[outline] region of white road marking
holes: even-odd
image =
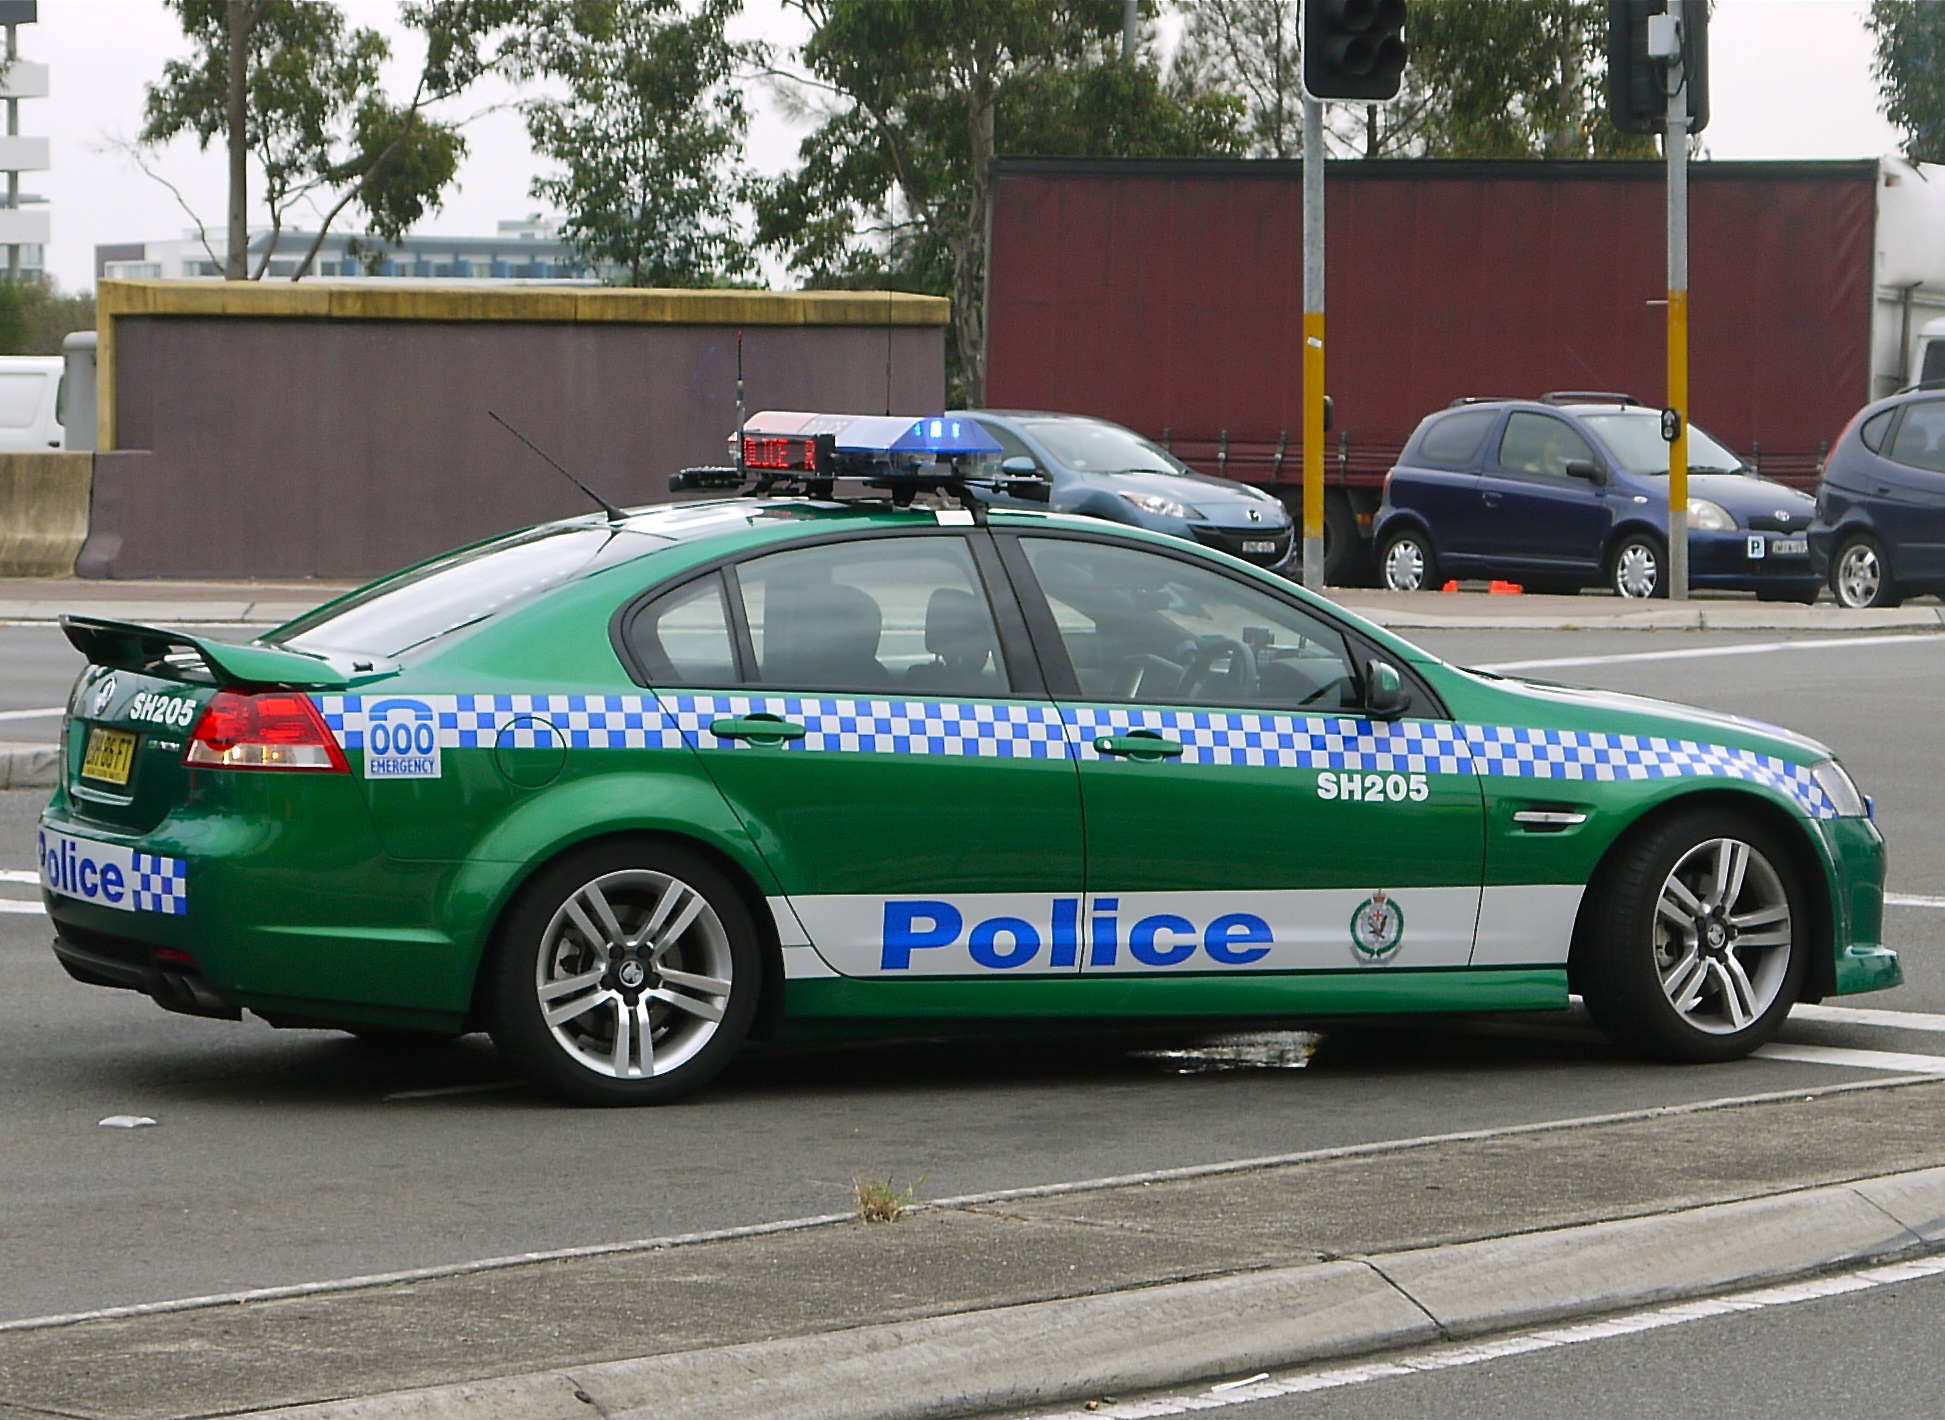
[[[1148,1420],[1243,1405],[1288,1396],[1337,1390],[1387,1379],[1458,1368],[1585,1343],[1645,1333],[1704,1320],[1864,1292],[1945,1274],[1945,1258],[1937,1256],[1657,1308],[1570,1326],[1538,1329],[1465,1345],[1436,1346],[1375,1361],[1244,1384],[1234,1389],[1217,1387],[1190,1394],[1056,1412],[1030,1412],[1047,1420]]]
[[[1790,1019],[1815,1021],[1926,1032],[1945,1032],[1945,1014],[1838,1006],[1798,1004],[1791,1010]]]
[[[1771,1043],[1756,1048],[1755,1057],[1769,1060],[1887,1071],[1908,1074],[1945,1074],[1945,1056],[1800,1044]]]
[[[1945,635],[1929,632],[1910,634],[1893,634],[1760,643],[1738,643],[1663,651],[1535,659],[1478,665],[1475,669],[1495,673],[1535,669],[1695,659],[1862,646],[1909,642],[1931,642],[1945,647]]]
[[[0,914],[45,915],[44,906],[38,902],[9,899],[0,899]]]
[[[1945,897],[1886,892],[1883,899],[1886,905],[1937,909],[1945,908]]]
[[[38,884],[40,880],[38,870],[0,870],[0,883],[11,883]]]
[[[8,721],[59,716],[65,713],[65,707],[51,707],[53,708],[0,711],[0,721]]]

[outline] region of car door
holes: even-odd
[[[1393,724],[1360,714],[1363,675],[1356,646],[1340,628],[1292,600],[1185,556],[1098,539],[1023,534],[1003,545],[1077,751],[1087,827],[1087,971],[1125,974],[1327,972],[1465,967],[1473,949],[1483,867],[1482,797],[1460,730],[1425,700]]]
[[[1480,487],[1484,536],[1482,549],[1493,571],[1513,573],[1554,570],[1594,571],[1598,569],[1611,517],[1603,486],[1565,471],[1570,462],[1599,463],[1593,447],[1570,423],[1554,415],[1517,409],[1509,414],[1494,457],[1481,476]]]
[[[1414,510],[1427,521],[1442,568],[1457,573],[1467,572],[1486,551],[1491,529],[1480,494],[1480,460],[1485,441],[1502,415],[1499,409],[1468,409],[1442,415],[1427,428],[1416,449],[1389,475],[1387,496],[1394,506]]]
[[[1945,579],[1945,399],[1919,400],[1906,405],[1871,472],[1870,492],[1874,499],[1878,523],[1894,546],[1891,559],[1897,576],[1908,581]]]
[[[894,980],[946,976],[1028,976],[1077,970],[1076,935],[1084,870],[1078,777],[1056,708],[1041,694],[1039,677],[987,533],[941,529],[814,542],[747,558],[695,578],[640,609],[625,630],[634,655],[773,871],[804,934],[822,961],[841,975]]]

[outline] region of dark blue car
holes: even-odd
[[[1667,595],[1668,455],[1658,413],[1622,396],[1563,395],[1535,401],[1464,401],[1421,422],[1389,475],[1373,531],[1382,585],[1394,590],[1434,589],[1448,578],[1497,578],[1520,582],[1530,591],[1570,593],[1601,584],[1627,598]],[[1689,427],[1689,580],[1691,587],[1754,590],[1762,600],[1814,601],[1821,587],[1806,540],[1815,505],[1807,495],[1755,475],[1738,457],[1698,428]]]
[[[1829,455],[1817,499],[1817,518],[1811,530],[1812,553],[1841,605],[1860,608],[1894,606],[1915,593],[1945,593],[1945,390],[1913,391],[1868,405],[1842,433]]]

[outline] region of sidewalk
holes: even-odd
[[[1767,1282],[1945,1243],[1945,1082],[1891,1082],[1716,1105],[1299,1156],[1290,1161],[945,1201],[886,1225],[833,1220],[701,1240],[676,1239],[343,1286],[217,1298],[176,1310],[0,1326],[0,1413],[149,1420],[305,1405],[290,1420],[554,1420],[643,1416],[940,1417],[1072,1401],[1466,1336]]]
[[[1684,604],[1630,601],[1607,595],[1558,596],[1489,594],[1484,592],[1398,593],[1366,589],[1331,589],[1328,595],[1339,604],[1379,624],[1396,629],[1621,630],[1791,630],[1796,631],[1945,630],[1945,605],[1929,601],[1888,609],[1848,610],[1827,601],[1811,606],[1706,594]],[[0,579],[0,623],[52,622],[66,612],[141,622],[276,625],[358,585],[331,581],[98,581],[71,579]]]

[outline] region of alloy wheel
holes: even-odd
[[[675,1072],[707,1045],[723,1020],[734,983],[729,933],[704,894],[676,877],[646,869],[626,869],[601,874],[574,891],[554,913],[543,934],[536,960],[534,987],[543,1020],[558,1045],[587,1070],[619,1080],[643,1079]]]
[[[1741,839],[1720,836],[1696,844],[1677,861],[1664,882],[1657,901],[1654,928],[1655,968],[1668,1002],[1690,1027],[1714,1035],[1732,1035],[1751,1026],[1773,1005],[1789,971],[1794,927],[1789,900],[1780,875],[1762,853]]]
[[[1834,588],[1842,605],[1852,608],[1870,607],[1877,601],[1883,584],[1883,569],[1877,549],[1871,543],[1859,541],[1846,546],[1839,560]]]

